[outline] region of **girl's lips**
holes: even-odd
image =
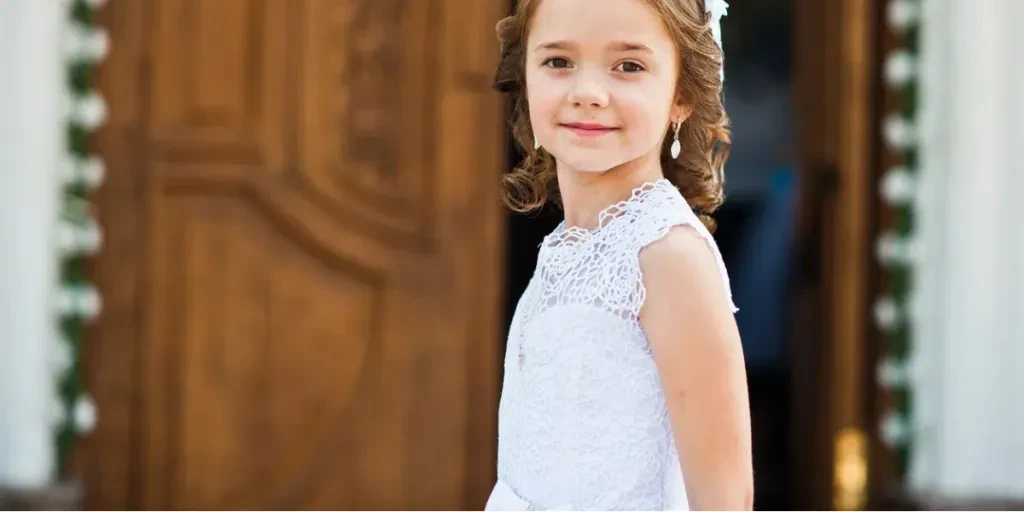
[[[564,127],[572,131],[576,134],[583,137],[593,137],[603,135],[615,130],[616,128],[599,124],[579,123],[568,123],[561,125]]]

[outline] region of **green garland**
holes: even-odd
[[[882,415],[879,428],[882,440],[897,454],[897,474],[903,480],[907,475],[912,445],[912,403],[910,366],[913,336],[912,329],[914,263],[918,254],[915,235],[915,192],[919,167],[917,122],[918,116],[918,87],[917,58],[919,50],[921,0],[888,0],[888,18],[890,25],[899,36],[899,44],[889,52],[885,64],[885,77],[888,85],[899,98],[900,109],[889,114],[884,121],[883,133],[888,149],[899,156],[900,163],[885,172],[881,182],[881,193],[887,208],[892,212],[893,224],[881,233],[876,246],[878,258],[888,275],[888,288],[875,304],[874,310],[876,323],[885,337],[886,352],[878,366],[878,382],[892,395],[892,407]]]
[[[65,475],[76,440],[93,429],[96,419],[95,405],[82,386],[81,352],[84,328],[100,313],[99,293],[89,281],[86,261],[98,251],[101,243],[101,234],[88,199],[89,194],[101,184],[104,172],[102,160],[92,154],[91,134],[104,122],[106,109],[104,101],[95,91],[95,67],[105,57],[109,45],[107,35],[97,24],[94,13],[104,2],[97,0],[71,0],[66,45],[68,104],[66,132],[67,155],[63,178],[63,198],[57,238],[60,259],[57,304],[58,325],[57,356],[57,402],[55,424],[55,479]]]

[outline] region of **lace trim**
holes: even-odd
[[[612,204],[602,209],[598,214],[598,226],[592,229],[588,229],[577,226],[565,226],[564,220],[548,235],[544,239],[541,246],[573,245],[582,243],[595,236],[606,228],[613,221],[622,217],[623,213],[633,204],[640,203],[652,192],[666,186],[676,188],[667,178],[661,178],[656,180],[643,183],[632,190],[630,196],[626,199]]]
[[[663,237],[675,226],[691,226],[705,241],[714,255],[732,313],[738,313],[738,308],[733,301],[730,279],[722,256],[713,236],[672,183],[665,177],[656,180],[642,183],[632,190],[628,198],[605,207],[598,214],[598,226],[592,229],[575,226],[566,227],[564,219],[542,242],[540,248],[549,252],[541,257],[545,269],[559,275],[564,274],[569,269],[580,264],[576,255],[568,257],[553,255],[590,243],[618,243],[607,239],[624,235],[612,229],[617,220],[632,218],[637,223],[636,215],[644,215],[637,211],[657,193],[664,193],[662,197],[654,197],[653,202],[664,201],[666,196],[674,198],[669,201],[678,200],[683,210],[666,216],[665,212],[656,211],[651,218],[642,222],[653,222],[653,225],[631,230],[631,258],[646,246]],[[645,301],[646,291],[640,275],[636,300],[636,314]],[[655,227],[655,232],[642,233],[649,227]],[[636,270],[639,274],[639,264],[636,260]]]

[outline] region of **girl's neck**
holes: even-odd
[[[567,168],[559,163],[557,169],[557,176],[564,214],[566,227],[578,227],[589,230],[598,227],[598,214],[610,205],[629,198],[633,190],[645,183],[655,181],[663,177],[659,159],[640,158],[604,172],[582,172]]]

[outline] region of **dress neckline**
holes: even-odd
[[[601,232],[631,206],[642,202],[651,192],[666,187],[676,188],[667,178],[660,178],[655,180],[643,182],[632,190],[628,198],[608,205],[597,213],[598,222],[595,228],[589,229],[578,226],[566,226],[564,218],[549,235],[544,238],[543,246],[576,245],[585,241]]]

